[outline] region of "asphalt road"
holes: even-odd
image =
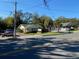
[[[60,35],[54,36],[42,36],[38,35],[30,36],[21,36],[17,37],[21,40],[4,40],[12,37],[0,37],[1,41],[0,39],[0,59],[6,58],[13,59],[11,58],[16,59],[16,58],[19,59],[59,59],[57,58],[62,59],[79,59],[79,40],[78,42],[79,36],[79,32],[75,32],[73,33]]]
[[[28,38],[39,38],[44,37],[42,38],[47,37],[54,37],[58,39],[62,39],[75,40],[79,40],[79,31],[71,33],[68,33],[59,35],[53,36],[49,36],[37,35],[23,35],[17,34],[20,35],[16,37],[19,38],[23,38],[21,39]],[[9,38],[13,38],[11,37],[1,37],[0,35],[0,40],[4,40]]]
[[[79,31],[78,31],[76,32],[75,32],[67,34],[59,35],[53,37],[55,37],[59,39],[69,40],[74,41],[79,41]]]

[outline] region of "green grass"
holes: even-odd
[[[54,32],[49,32],[41,34],[44,36],[49,36],[56,35],[60,35],[62,33]]]
[[[31,35],[35,35],[37,33],[26,33],[24,34]]]
[[[73,32],[79,32],[79,30],[70,30]]]
[[[26,33],[26,35],[39,35],[48,36],[57,35],[62,34],[57,32],[51,32],[41,33],[37,32],[39,33]]]
[[[43,33],[37,32],[39,33],[24,33],[27,35],[39,35],[48,36],[52,36],[57,35],[66,34],[68,32],[47,32]],[[78,32],[79,30],[71,30],[73,31],[69,31],[72,32]]]

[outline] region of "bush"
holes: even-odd
[[[48,29],[44,29],[43,28],[42,33],[47,32],[49,32]]]
[[[17,32],[23,33],[23,31],[19,29],[17,29]]]

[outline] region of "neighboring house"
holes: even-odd
[[[61,32],[66,31],[70,31],[68,30],[73,29],[72,24],[71,22],[66,22],[68,23],[62,23],[61,26],[60,30]]]
[[[24,32],[24,33],[29,32],[35,32],[42,31],[42,27],[40,25],[36,24],[20,24],[18,28]]]
[[[65,28],[69,28],[72,27],[72,23],[70,22],[66,22],[68,23],[62,23],[61,26]]]

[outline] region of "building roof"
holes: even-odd
[[[21,27],[21,25],[24,26],[26,28],[38,28],[43,29],[41,28],[43,27],[38,24],[20,24]]]
[[[68,23],[62,23],[63,28],[64,27],[73,25],[72,24],[71,22],[66,22]]]

